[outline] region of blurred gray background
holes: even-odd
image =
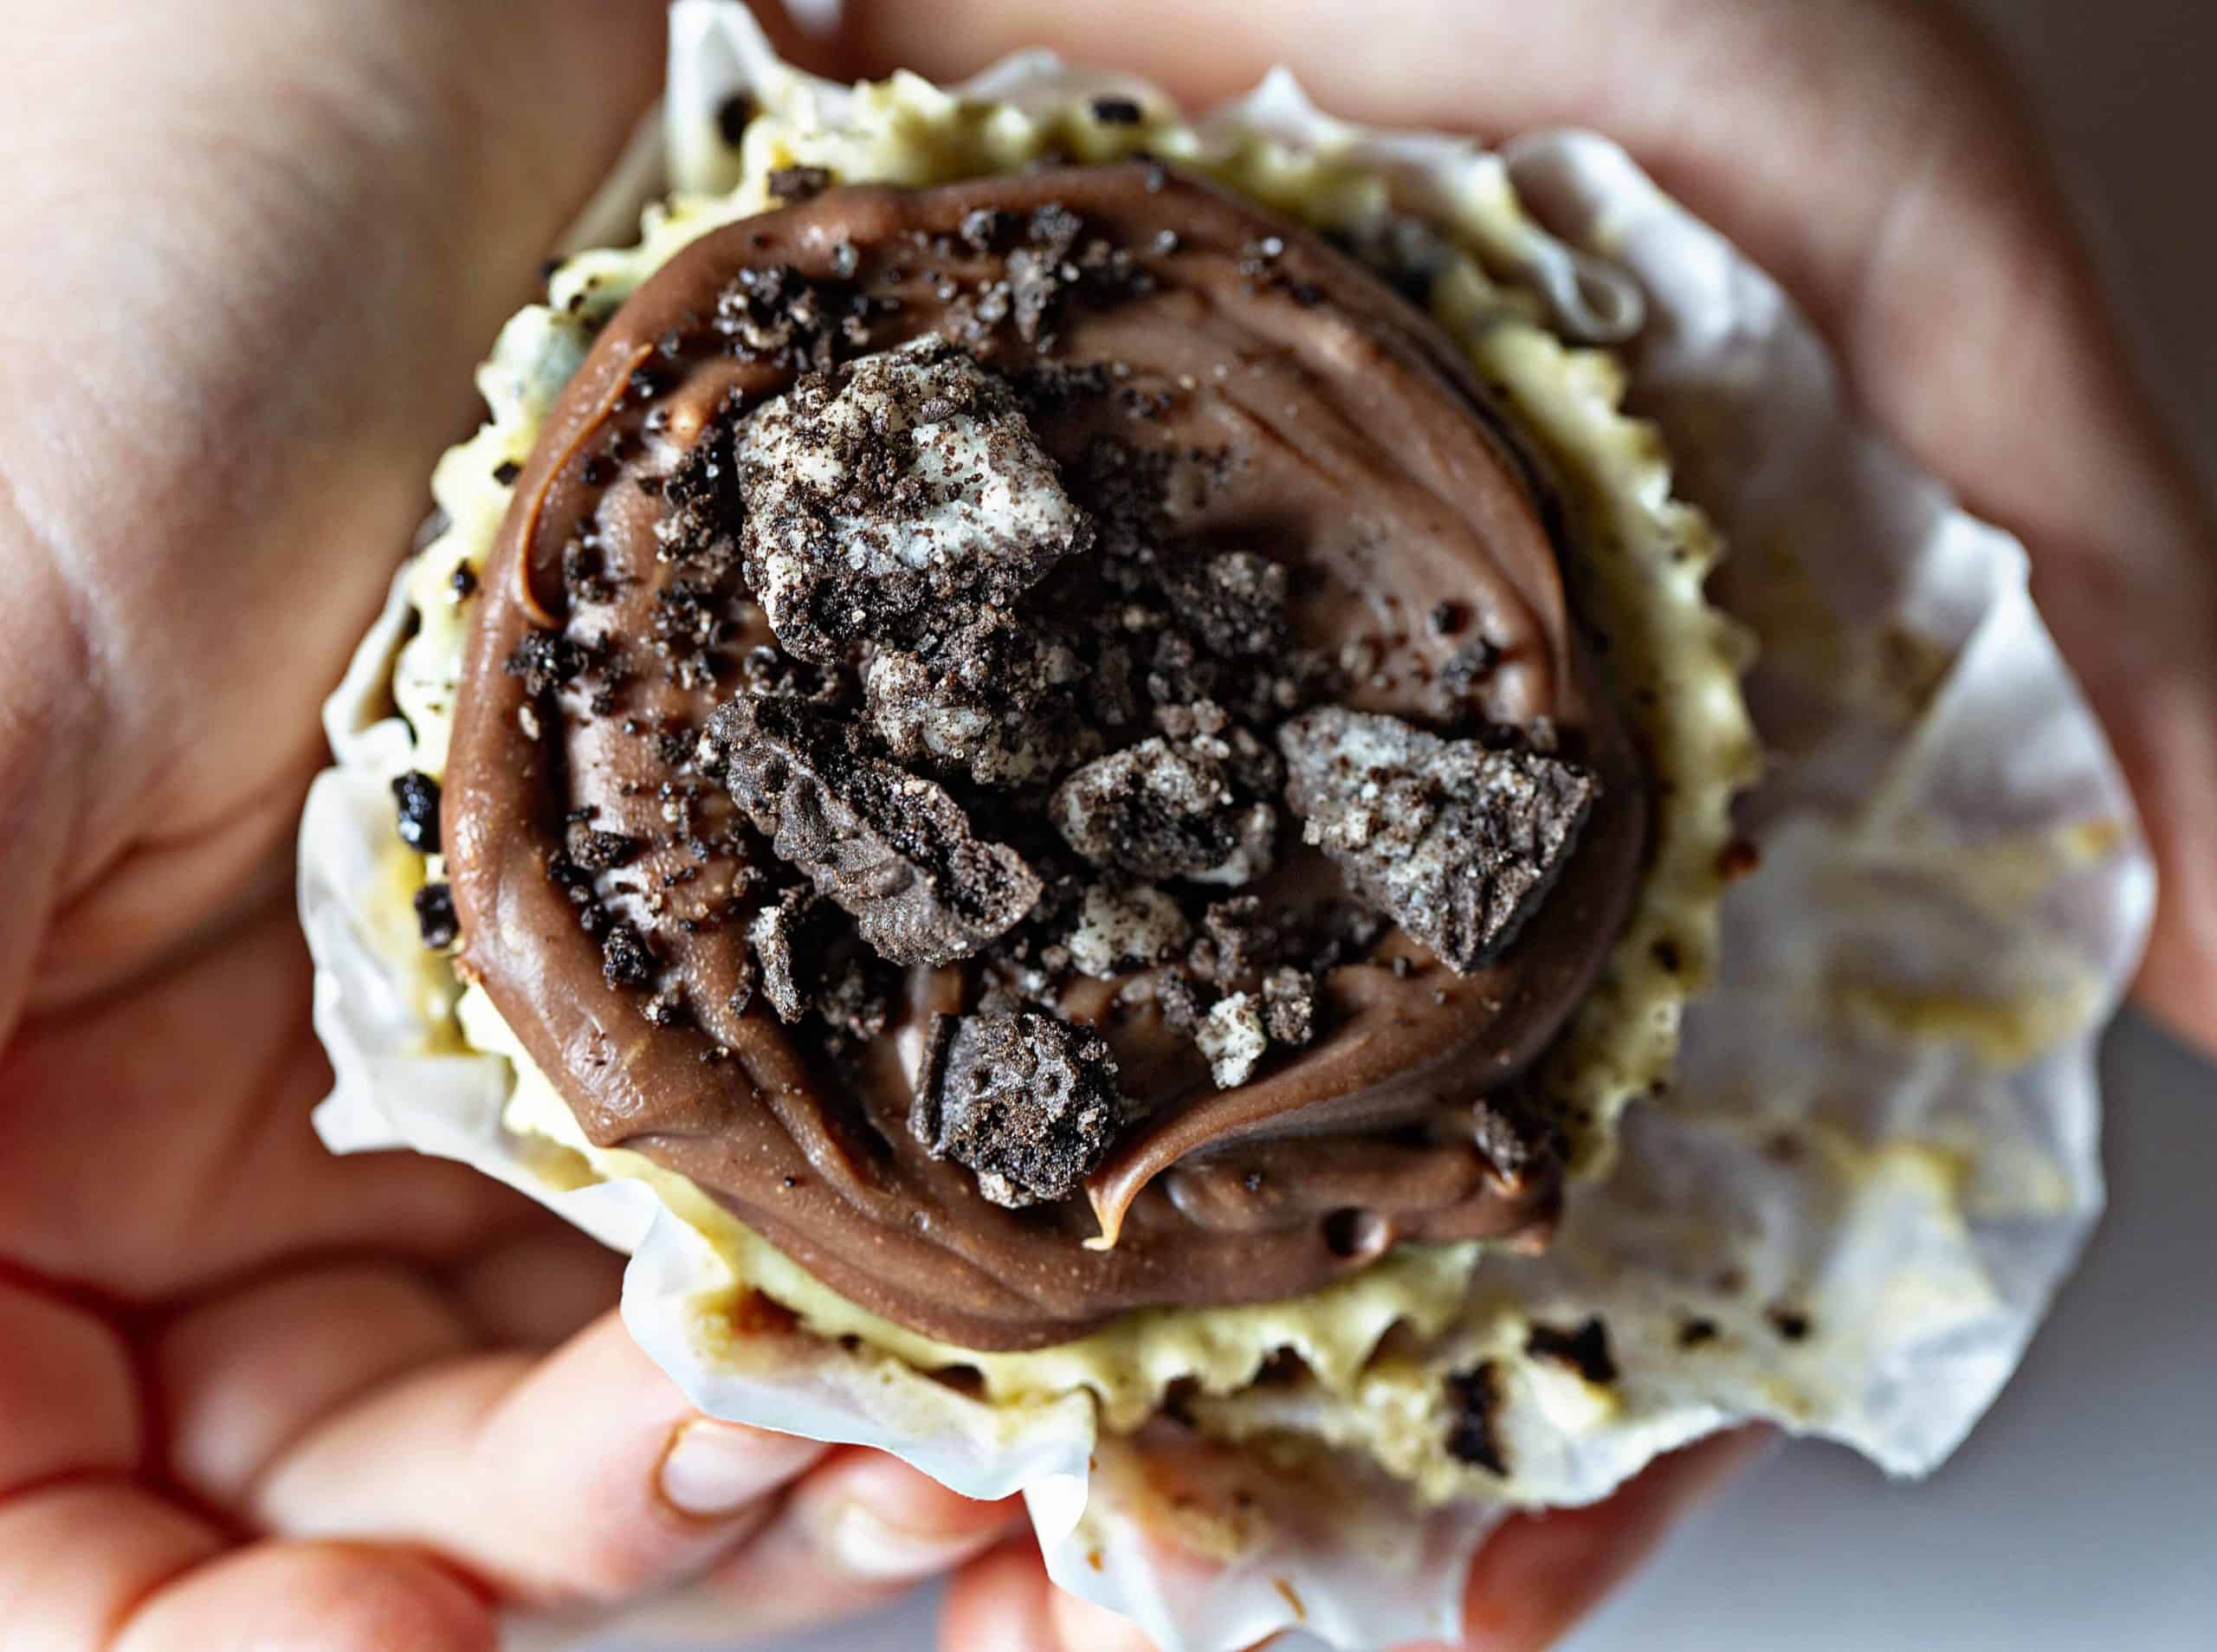
[[[2130,1018],[2107,1041],[2110,1215],[2020,1375],[1965,1449],[1929,1483],[1897,1487],[1841,1450],[1797,1443],[1774,1455],[1675,1537],[1664,1555],[1571,1642],[1568,1652],[2197,1652],[2217,1640],[2217,1072]],[[2217,0],[1970,0],[2033,89],[2150,380],[2194,438],[2207,480],[2217,478]],[[779,1642],[774,1652],[920,1652],[932,1646],[931,1596],[841,1630]]]

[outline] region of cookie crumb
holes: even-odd
[[[1175,901],[1160,889],[1145,883],[1119,889],[1102,883],[1088,886],[1065,943],[1071,965],[1079,973],[1099,979],[1113,979],[1128,968],[1150,967],[1175,956],[1189,938],[1190,926]]]
[[[908,642],[947,617],[950,603],[1009,605],[1064,558],[1091,543],[1092,523],[1069,497],[1009,386],[946,339],[930,336],[809,378],[753,411],[738,442],[746,510],[742,542],[748,576],[779,642],[801,658],[836,661],[860,642]]]
[[[1090,862],[1149,880],[1178,878],[1236,887],[1267,874],[1275,858],[1276,811],[1267,802],[1244,800],[1228,765],[1214,752],[1227,746],[1155,736],[1082,766],[1063,781],[1049,801],[1050,816],[1065,842]]]
[[[1249,1080],[1267,1051],[1270,1041],[1261,1009],[1254,995],[1237,991],[1218,1000],[1202,1018],[1194,1034],[1195,1042],[1210,1065],[1212,1081],[1219,1090],[1235,1087]]]
[[[1099,1034],[1041,1013],[1025,1012],[933,1017],[917,1077],[911,1130],[934,1158],[952,1158],[973,1171],[982,1197],[1011,1209],[1068,1198],[1104,1156],[1122,1111],[1115,1063]]]
[[[415,894],[412,903],[422,942],[428,948],[443,951],[452,945],[458,937],[459,926],[449,884],[434,881],[421,887]]]
[[[1600,1317],[1593,1317],[1570,1331],[1541,1325],[1532,1326],[1526,1342],[1526,1352],[1533,1358],[1558,1365],[1574,1371],[1588,1383],[1605,1385],[1615,1382],[1619,1371],[1609,1347],[1606,1327]]]
[[[1497,1365],[1490,1359],[1445,1379],[1451,1411],[1445,1449],[1456,1460],[1505,1477],[1510,1473],[1496,1427],[1503,1398]]]
[[[766,175],[766,183],[768,194],[788,203],[801,203],[823,193],[831,184],[831,174],[823,166],[794,165],[771,170]]]
[[[652,978],[656,960],[643,937],[634,925],[624,919],[610,921],[601,936],[604,980],[611,989],[637,989],[645,987]]]
[[[425,773],[411,770],[395,778],[391,785],[396,802],[398,834],[404,844],[426,855],[441,851],[440,803],[442,791],[438,783]]]
[[[1568,858],[1600,786],[1591,771],[1561,758],[1440,739],[1396,718],[1329,706],[1302,714],[1279,729],[1278,742],[1288,765],[1287,800],[1303,823],[1303,841],[1319,846],[1348,874],[1351,885],[1458,973],[1469,973],[1500,952],[1543,899]]]
[[[797,943],[800,927],[816,897],[805,886],[792,886],[758,912],[748,927],[748,942],[753,952],[759,990],[782,1023],[794,1024],[805,1012],[809,1004],[800,985],[799,951]]]
[[[855,920],[856,933],[881,956],[898,965],[943,965],[970,956],[1025,917],[1042,893],[1041,880],[1015,849],[979,838],[960,803],[939,784],[863,752],[852,729],[832,721],[798,700],[741,695],[712,713],[701,745],[704,761],[778,855]]]

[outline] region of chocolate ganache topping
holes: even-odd
[[[1212,186],[1154,165],[1045,170],[923,190],[840,187],[704,236],[660,269],[614,314],[541,432],[482,584],[446,773],[442,821],[466,975],[480,984],[597,1144],[632,1149],[693,1180],[837,1290],[895,1320],[966,1347],[1011,1350],[1066,1340],[1135,1306],[1270,1300],[1325,1286],[1404,1241],[1545,1240],[1561,1196],[1551,1129],[1523,1093],[1530,1068],[1587,991],[1627,909],[1645,847],[1646,798],[1636,757],[1567,610],[1544,492],[1456,352],[1421,313],[1355,260]]]

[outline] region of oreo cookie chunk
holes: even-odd
[[[1582,765],[1527,752],[1490,749],[1472,740],[1447,741],[1393,717],[1333,707],[1312,710],[1283,725],[1277,738],[1287,764],[1286,798],[1303,823],[1304,841],[1317,845],[1344,870],[1353,887],[1461,974],[1482,966],[1511,940],[1567,863],[1600,785]]]
[[[1191,927],[1177,903],[1160,889],[1146,883],[1122,888],[1096,883],[1085,890],[1063,941],[1072,967],[1083,975],[1111,981],[1131,967],[1150,967],[1173,958],[1185,948]]]
[[[1255,795],[1274,778],[1277,766],[1268,750],[1244,731],[1230,725],[1219,708],[1205,702],[1199,706],[1166,708],[1157,713],[1165,732],[1085,765],[1068,777],[1049,799],[1050,817],[1068,844],[1091,862],[1143,879],[1184,878],[1199,883],[1238,887],[1266,874],[1275,861],[1276,810]]]
[[[1024,919],[1042,893],[1039,877],[1014,849],[978,838],[961,807],[940,785],[863,752],[855,732],[799,700],[741,695],[712,713],[701,742],[700,762],[723,785],[778,855],[806,875],[818,891],[852,917],[859,937],[882,957],[898,965],[943,965],[969,956]]]
[[[1230,1089],[1246,1082],[1268,1051],[1270,1042],[1261,1005],[1252,993],[1235,992],[1222,997],[1201,1017],[1194,1030],[1195,1042],[1210,1065],[1212,1081],[1218,1089]]]
[[[1099,745],[1082,714],[1076,689],[1083,674],[1083,663],[1068,640],[1042,625],[1017,626],[997,616],[973,619],[926,652],[887,648],[874,654],[863,674],[865,712],[872,727],[896,759],[941,774],[962,774],[980,785],[1004,787],[1044,783],[1062,769],[1089,742]]]
[[[790,653],[822,662],[839,659],[863,640],[906,645],[944,619],[948,604],[1010,604],[1063,558],[1090,545],[1093,525],[1063,490],[1054,461],[1042,449],[1012,390],[954,345],[934,335],[805,379],[753,412],[739,437],[738,455],[746,515],[740,545],[747,575],[779,640]]]
[[[1254,659],[1281,652],[1288,646],[1289,630],[1286,612],[1289,574],[1284,566],[1257,553],[1237,550],[1218,553],[1195,567],[1177,569],[1166,582],[1179,619],[1213,654],[1226,659]]]
[[[975,1172],[979,1192],[989,1201],[1012,1209],[1070,1197],[1103,1157],[1121,1118],[1116,1064],[1099,1034],[1042,1013],[1020,1012],[934,1017],[927,1039],[910,1118],[912,1131],[933,1158],[958,1161]]]

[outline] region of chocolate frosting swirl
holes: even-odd
[[[680,252],[620,307],[557,404],[522,474],[479,601],[445,774],[443,828],[469,978],[478,981],[597,1145],[632,1149],[692,1179],[837,1291],[897,1321],[966,1347],[1011,1350],[1068,1339],[1133,1307],[1277,1300],[1341,1279],[1398,1242],[1492,1237],[1543,1243],[1561,1194],[1545,1129],[1517,1100],[1521,1080],[1588,989],[1627,909],[1644,847],[1646,808],[1635,753],[1568,612],[1543,493],[1464,363],[1425,316],[1348,257],[1217,188],[1154,165],[1043,170],[924,190],[849,187],[714,231]],[[1062,979],[1053,1007],[1108,1038],[1137,1113],[1080,1197],[1015,1210],[986,1201],[963,1165],[930,1158],[908,1129],[913,1075],[928,1016],[975,1002],[973,968],[915,968],[882,1034],[843,1038],[782,1023],[759,995],[736,1013],[768,852],[694,765],[698,732],[750,670],[807,670],[759,652],[774,641],[736,574],[672,595],[684,571],[660,555],[667,481],[690,449],[817,365],[886,349],[937,329],[1032,390],[1033,425],[1082,507],[1090,450],[1106,438],[1149,457],[1167,499],[1156,553],[1167,559],[1251,546],[1294,572],[1288,615],[1297,642],[1355,667],[1334,694],[1344,705],[1438,723],[1454,656],[1484,654],[1469,715],[1549,743],[1598,773],[1603,787],[1574,856],[1538,913],[1493,960],[1459,976],[1392,928],[1325,977],[1317,1038],[1224,1091],[1132,980]],[[1115,281],[1027,287],[1022,256],[977,227],[1031,221],[1044,208],[1116,251]],[[1345,894],[1335,868],[1284,831],[1264,904],[1313,907]],[[611,924],[636,937],[669,992],[646,999],[607,942]],[[753,301],[770,288],[808,296],[771,314]]]

